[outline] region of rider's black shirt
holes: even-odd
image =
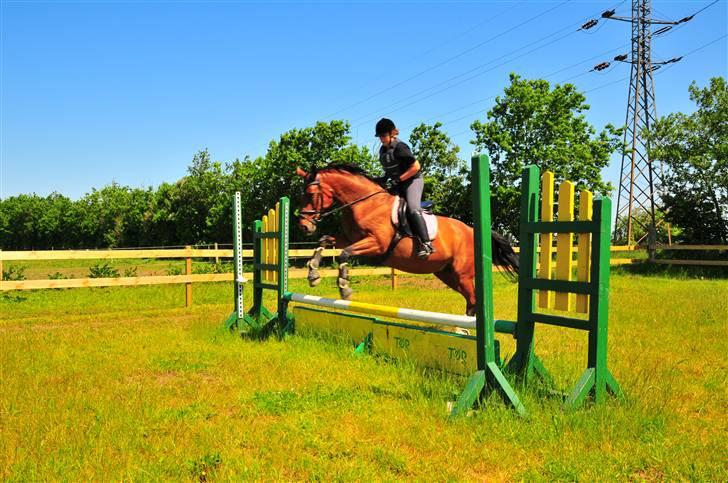
[[[398,140],[389,147],[381,146],[379,154],[379,159],[386,175],[390,178],[397,178],[409,168],[414,163],[415,158],[411,150],[407,144]]]

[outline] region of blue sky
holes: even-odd
[[[621,64],[601,73],[587,73],[597,63],[629,50],[629,24],[603,21],[589,32],[575,32],[583,22],[616,5],[618,14],[630,15],[630,1],[509,1],[493,2],[212,2],[196,1],[144,2],[94,2],[0,1],[0,198],[33,191],[44,196],[55,190],[73,198],[112,182],[138,187],[179,180],[197,150],[208,148],[216,161],[263,155],[270,140],[290,129],[310,126],[318,120],[345,119],[352,123],[354,141],[374,148],[373,124],[381,115],[393,118],[405,135],[419,122],[441,121],[466,159],[471,152],[469,124],[476,118],[482,119],[507,84],[509,72],[553,82],[574,82],[586,95],[591,108],[586,118],[596,127],[624,123],[629,67]],[[667,59],[689,53],[680,63],[655,73],[658,115],[693,109],[686,89],[693,79],[703,86],[711,77],[728,73],[726,0],[720,0],[690,22],[653,41],[654,59]],[[652,1],[656,17],[678,19],[695,12],[713,1]],[[619,168],[616,157],[604,176],[614,182]]]

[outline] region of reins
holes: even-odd
[[[310,219],[315,224],[319,221],[325,217],[333,214],[346,208],[354,205],[365,200],[377,195],[382,194],[389,194],[388,190],[382,189],[379,191],[374,192],[366,195],[349,203],[324,211],[320,210],[303,210],[299,211],[300,214],[305,215],[318,215],[318,220]]]

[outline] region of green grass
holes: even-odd
[[[184,286],[54,290],[0,293],[0,382],[0,477],[4,480],[168,480],[285,479],[654,480],[727,480],[728,426],[727,364],[728,284],[726,277],[690,278],[690,274],[636,273],[619,269],[613,273],[610,326],[610,366],[628,398],[567,413],[560,410],[560,401],[530,388],[517,388],[531,414],[528,419],[519,418],[496,398],[470,417],[448,423],[445,407],[463,388],[464,379],[369,356],[355,357],[349,347],[320,340],[298,337],[260,342],[242,340],[220,328],[232,307],[230,284],[196,284],[193,308],[184,309]],[[386,276],[355,279],[356,300],[460,313],[465,309],[459,296],[427,277],[400,277],[400,290],[391,292]],[[538,326],[536,349],[562,388],[573,386],[586,361],[586,339],[581,332]],[[516,309],[516,287],[496,276],[495,307],[498,318],[514,318]],[[334,279],[324,279],[316,290],[303,289],[303,281],[293,280],[293,289],[335,296]],[[504,354],[513,353],[513,341],[501,337]]]

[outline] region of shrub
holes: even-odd
[[[109,265],[108,262],[100,262],[90,267],[88,277],[91,278],[119,278],[119,271],[115,268]]]
[[[2,271],[2,279],[8,281],[18,281],[27,280],[24,273],[27,267],[23,265],[10,265],[7,269]]]

